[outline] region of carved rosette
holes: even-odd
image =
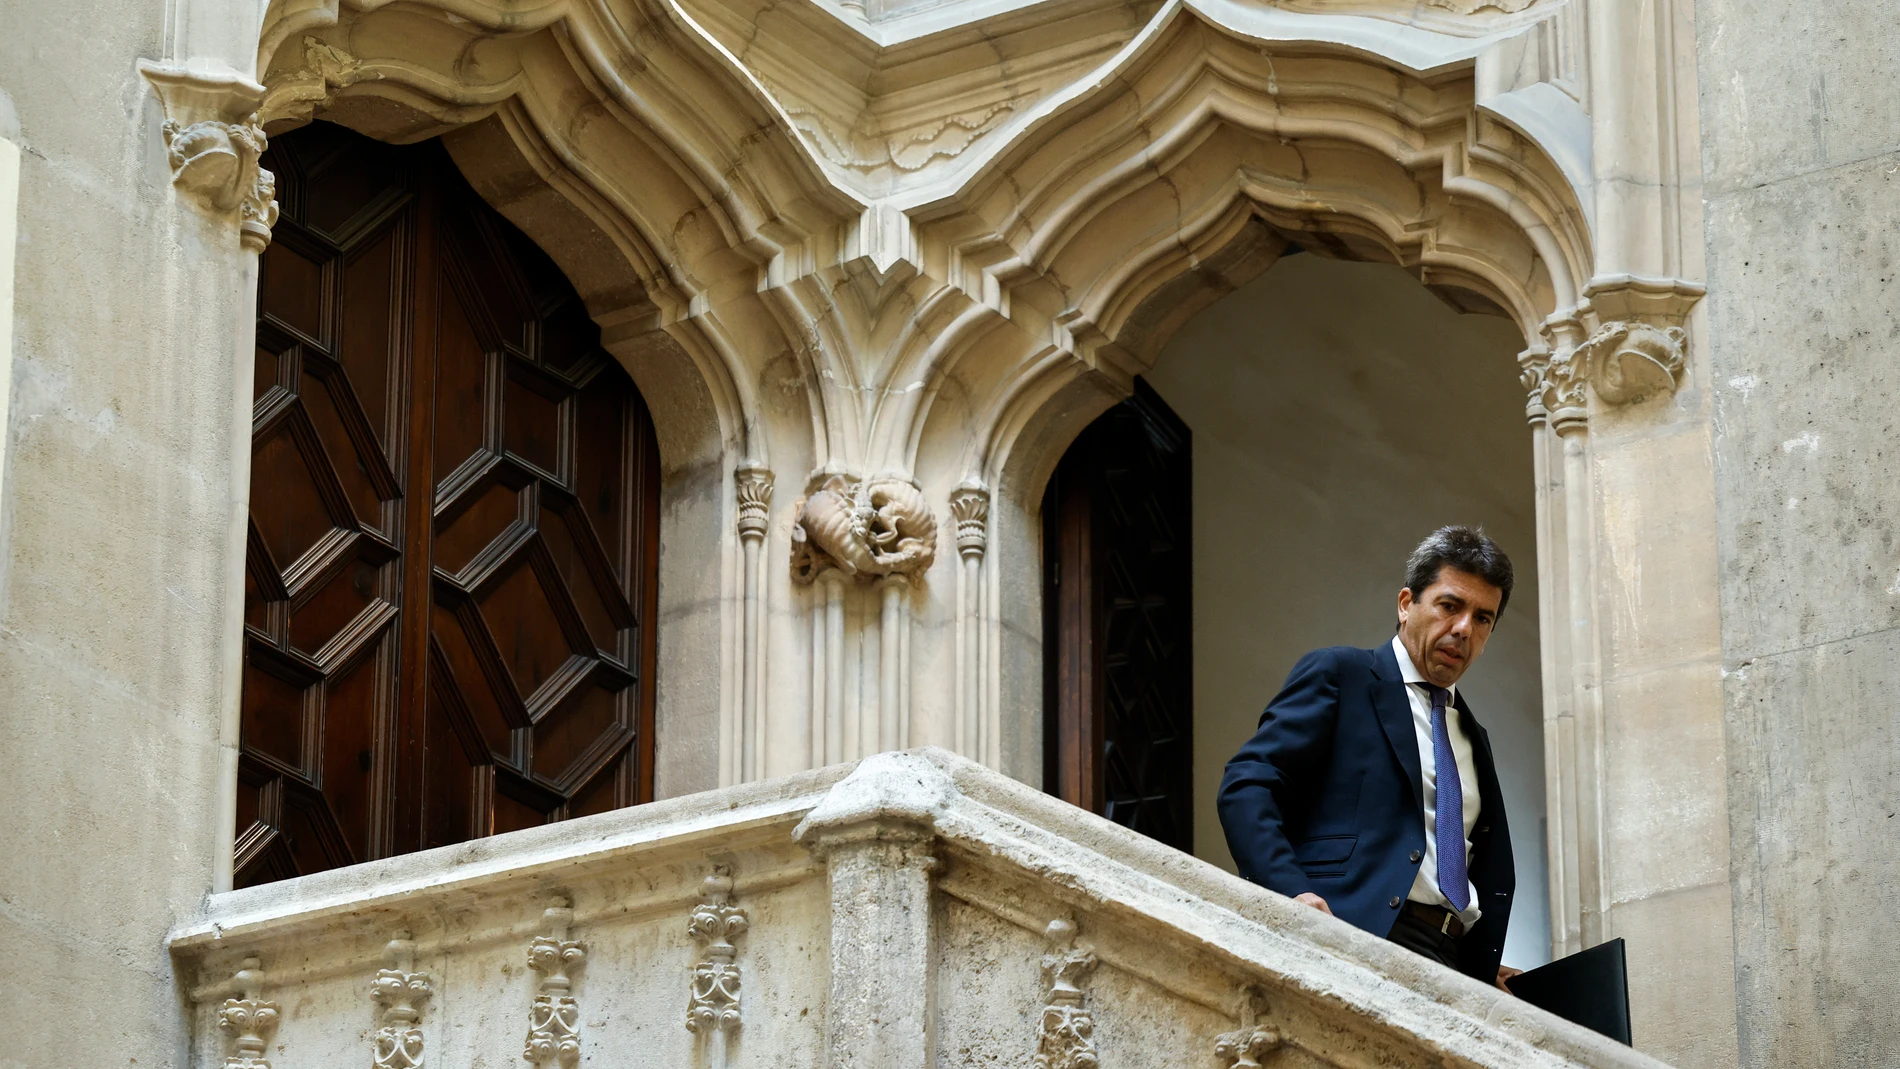
[[[432,978],[426,973],[415,971],[415,946],[407,932],[398,932],[385,948],[384,957],[388,967],[379,971],[371,983],[371,999],[379,1009],[378,1026],[374,1033],[373,1069],[420,1069],[423,1064],[423,1035],[419,1027],[422,1005],[433,993]]]
[[[1058,917],[1049,923],[1044,933],[1052,949],[1042,959],[1042,974],[1049,991],[1039,1021],[1036,1055],[1033,1060],[1034,1069],[1096,1069],[1100,1060],[1093,1039],[1093,1017],[1085,1005],[1086,995],[1079,985],[1099,964],[1092,950],[1076,945],[1077,927],[1073,921]]]
[[[773,487],[773,473],[765,468],[754,466],[743,466],[734,474],[738,512],[737,528],[742,539],[762,540],[766,532]]]
[[[915,482],[896,476],[880,476],[854,484],[846,475],[832,475],[814,492],[797,503],[792,538],[791,570],[794,580],[808,584],[825,571],[835,570],[846,576],[870,579],[888,575],[920,576],[934,562],[938,538],[937,521]]]
[[[962,557],[981,556],[985,551],[990,500],[988,491],[977,484],[965,483],[951,493],[950,508],[955,527],[957,548]]]
[[[730,1034],[741,1025],[740,976],[734,940],[746,931],[749,923],[744,910],[732,904],[732,880],[729,867],[720,865],[704,881],[701,899],[689,918],[688,933],[700,944],[702,957],[693,967],[685,1027],[695,1035],[719,1030]]]
[[[536,1066],[555,1064],[570,1068],[580,1060],[579,1008],[571,993],[570,971],[579,967],[585,960],[585,950],[581,942],[567,938],[574,912],[564,900],[544,911],[547,934],[535,938],[530,945],[527,958],[530,968],[541,975],[539,988],[531,1006],[530,1027],[522,1056]]]
[[[252,957],[243,960],[233,979],[242,997],[225,999],[218,1012],[218,1028],[227,1038],[227,1050],[224,1065],[225,1069],[270,1069],[270,1062],[263,1056],[280,1018],[278,1004],[261,999],[262,975],[259,959]]]

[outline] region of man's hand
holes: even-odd
[[[1500,965],[1497,973],[1496,986],[1505,991],[1511,991],[1505,982],[1514,977],[1522,974],[1522,970]]]
[[[1294,901],[1316,909],[1328,915],[1332,915],[1332,911],[1326,901],[1315,893],[1305,892],[1294,897]]]

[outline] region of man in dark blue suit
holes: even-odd
[[[1514,869],[1506,816],[1487,737],[1455,685],[1481,653],[1513,589],[1509,558],[1479,529],[1447,526],[1427,536],[1407,561],[1407,584],[1398,592],[1396,637],[1373,649],[1334,647],[1305,654],[1265,710],[1256,733],[1227,764],[1217,803],[1228,844],[1242,876],[1488,983],[1516,973],[1500,964],[1514,888]]]

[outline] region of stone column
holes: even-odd
[[[930,1023],[934,1005],[930,913],[931,873],[937,864],[932,851],[936,818],[954,794],[954,786],[939,768],[914,754],[888,753],[871,756],[826,796],[794,833],[796,838],[824,860],[829,870],[831,909],[830,992],[825,1025],[828,1069],[922,1069],[930,1063]]]
[[[759,682],[763,668],[762,625],[764,590],[761,565],[773,485],[773,472],[749,463],[734,473],[738,512],[737,525],[743,552],[743,587],[741,661],[741,699],[738,719],[740,745],[735,747],[738,765],[728,782],[744,782],[765,777],[763,753],[764,727],[763,705]]]
[[[950,508],[956,530],[956,543],[961,562],[957,590],[955,741],[957,751],[970,758],[992,764],[992,743],[983,718],[981,638],[982,604],[982,564],[986,549],[989,493],[981,484],[969,479],[950,494]]]

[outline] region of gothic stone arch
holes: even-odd
[[[254,161],[264,131],[320,115],[398,142],[441,134],[475,187],[561,262],[654,409],[668,478],[662,583],[661,793],[753,779],[897,745],[942,744],[1029,779],[1037,775],[1034,508],[1051,465],[1081,426],[1121,395],[1182,320],[1269,265],[1289,240],[1325,254],[1394,261],[1464,306],[1508,315],[1527,338],[1521,361],[1537,452],[1547,707],[1577,741],[1556,756],[1555,926],[1573,932],[1603,903],[1595,864],[1598,707],[1590,420],[1610,405],[1633,411],[1672,394],[1684,373],[1684,327],[1700,287],[1641,269],[1626,214],[1597,220],[1577,142],[1579,25],[1571,6],[1548,0],[1482,5],[1300,0],[1271,5],[1068,0],[1016,7],[823,6],[812,0],[415,0],[274,0],[240,53],[144,66],[164,105],[176,185],[253,250],[269,240],[272,191]],[[189,0],[186,7],[251,19],[235,0]]]

